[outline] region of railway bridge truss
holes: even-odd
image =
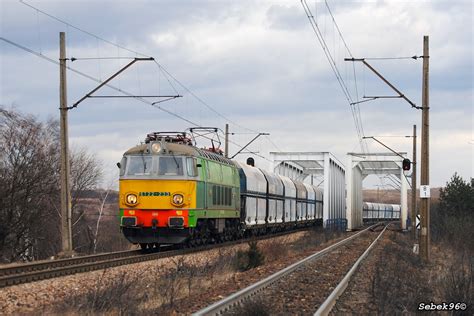
[[[372,174],[381,175],[395,175],[400,181],[400,202],[401,206],[400,219],[401,228],[406,231],[407,209],[407,196],[408,182],[403,172],[402,164],[403,158],[407,154],[401,151],[398,155],[394,153],[348,153],[347,156],[346,185],[346,206],[347,204],[346,213],[349,230],[362,226],[363,221],[362,216],[363,201],[362,194],[362,182],[367,176]]]
[[[343,165],[334,155],[329,152],[271,152],[270,154],[273,161],[273,171],[277,173],[299,181],[311,181],[311,184],[322,188],[324,193],[323,200],[323,223],[324,227],[333,225],[337,226],[346,225],[345,173],[345,169]]]
[[[370,174],[383,175],[395,175],[400,181],[400,202],[401,206],[400,219],[402,229],[406,231],[407,207],[407,194],[408,182],[403,173],[402,164],[404,153],[397,155],[393,153],[347,153],[347,168],[330,152],[270,152],[273,163],[273,171],[278,174],[286,176],[294,180],[308,182],[323,189],[324,194],[323,207],[323,227],[344,225],[348,230],[352,230],[363,225],[362,211],[363,207],[362,184],[364,179]]]

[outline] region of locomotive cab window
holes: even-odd
[[[125,174],[127,159],[128,158],[124,156],[121,160],[119,165],[120,169],[119,175],[122,176],[126,175]]]
[[[144,175],[149,175],[151,174],[152,166],[152,157],[150,156],[130,156],[128,158],[127,175],[137,176]]]
[[[198,175],[197,169],[197,165],[196,160],[197,159],[188,157],[187,159],[186,157],[187,172],[188,176],[194,177]]]
[[[177,157],[173,156],[169,157],[161,156],[159,159],[158,174],[160,175],[171,176],[180,176],[184,175],[183,168],[183,162],[182,157]]]

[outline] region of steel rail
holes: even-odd
[[[0,268],[0,288],[8,286],[42,280],[56,277],[69,275],[77,273],[86,272],[124,265],[165,258],[180,255],[195,253],[203,251],[235,245],[253,241],[269,239],[310,229],[307,227],[297,229],[273,234],[242,239],[215,244],[209,244],[193,248],[187,248],[175,250],[168,250],[164,252],[144,253],[140,250],[124,251],[71,258],[14,265],[10,265],[5,267]]]
[[[243,303],[250,298],[288,274],[312,260],[318,259],[331,252],[371,229],[381,224],[379,223],[367,228],[351,236],[332,245],[309,256],[275,273],[262,280],[239,291],[211,305],[192,314],[193,316],[210,315],[220,315],[234,307]]]
[[[100,261],[117,258],[122,258],[136,255],[140,254],[140,250],[129,250],[123,251],[109,253],[105,253],[83,256],[70,258],[66,258],[53,260],[46,260],[24,263],[19,264],[15,263],[0,267],[0,277],[8,275],[26,273],[28,272],[44,270],[59,267],[64,267],[69,265],[73,265],[81,263],[95,262]]]
[[[353,275],[358,268],[362,261],[364,260],[376,243],[386,230],[390,224],[385,226],[385,227],[377,237],[365,251],[358,259],[341,281],[332,292],[328,297],[320,306],[314,314],[316,316],[325,315],[329,314],[336,303],[338,298],[343,294],[349,283]]]
[[[184,252],[177,250],[171,251],[158,253],[144,254],[122,258],[108,259],[96,262],[91,262],[75,264],[48,269],[17,274],[0,277],[0,288],[8,286],[36,281],[74,274],[79,273],[86,272],[129,264],[164,258],[182,254]]]

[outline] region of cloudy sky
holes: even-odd
[[[345,164],[346,152],[361,152],[351,109],[313,31],[300,1],[65,1],[4,0],[0,2],[1,37],[56,61],[59,56],[59,31],[67,32],[67,57],[79,58],[68,66],[99,80],[104,80],[134,57],[153,56],[158,63],[147,61],[137,63],[112,82],[114,86],[134,95],[179,95],[184,97],[158,104],[164,111],[150,104],[158,99],[147,99],[148,103],[133,99],[88,99],[69,112],[70,142],[73,147],[88,147],[104,163],[110,183],[116,179],[115,164],[126,149],[140,142],[151,131],[181,131],[194,125],[223,127],[229,122],[233,143],[244,145],[259,132],[271,133],[270,137],[262,137],[249,147],[268,160],[270,151],[331,151]],[[473,1],[331,1],[328,5],[353,57],[402,57],[422,55],[422,35],[430,35],[430,147],[431,186],[443,186],[456,171],[468,180],[473,174]],[[0,104],[46,119],[59,116],[59,70],[56,64],[0,40]],[[353,100],[372,95],[393,95],[392,91],[359,63],[343,62],[349,53],[339,35],[324,1],[306,0]],[[415,123],[421,135],[421,112],[400,99],[386,99],[362,103],[358,106],[365,136],[409,136]],[[421,105],[422,59],[368,60],[378,70],[417,105]],[[72,104],[97,85],[95,81],[68,71],[68,103]],[[389,147],[412,154],[411,138],[380,137]],[[367,141],[369,151],[382,152],[384,148],[372,141]],[[105,87],[98,95],[121,95],[116,91]],[[271,162],[257,156],[257,164],[268,169]],[[232,144],[230,152],[235,153],[239,148]],[[237,156],[243,161],[249,154]]]

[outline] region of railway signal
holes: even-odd
[[[409,171],[411,167],[411,162],[408,158],[404,158],[406,159],[403,159],[402,164],[402,169],[405,171]]]

